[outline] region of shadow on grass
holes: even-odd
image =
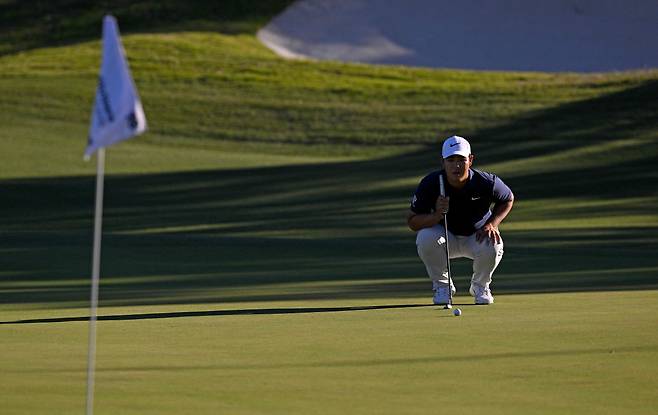
[[[95,370],[98,372],[154,372],[222,370],[272,370],[298,368],[326,368],[349,367],[371,367],[438,363],[443,362],[453,363],[458,362],[490,362],[500,360],[543,359],[554,357],[599,355],[606,356],[621,354],[652,353],[658,350],[658,345],[642,345],[644,346],[616,347],[600,347],[584,349],[559,349],[539,351],[527,351],[480,354],[460,355],[441,353],[417,357],[403,358],[393,358],[341,360],[327,360],[308,363],[288,363],[216,365],[163,365],[111,367],[100,367]],[[84,373],[86,368],[71,369],[70,367],[61,369],[43,368],[21,368],[20,373],[34,372],[43,373],[51,372],[58,373]]]
[[[459,362],[490,361],[502,359],[528,359],[565,356],[582,356],[596,354],[607,355],[617,353],[637,353],[654,352],[658,349],[658,345],[646,345],[633,347],[616,347],[558,350],[509,352],[456,356],[452,354],[446,354],[406,358],[358,360],[331,361],[307,363],[298,363],[262,365],[248,365],[200,366],[173,367],[164,365],[160,367],[153,366],[147,367],[131,367],[111,369],[104,369],[109,371],[118,370],[134,371],[141,370],[149,370],[156,371],[165,370],[169,371],[178,369],[187,370],[248,369],[269,369],[302,368],[349,367],[367,367],[397,365],[424,364],[435,362]]]
[[[232,310],[199,311],[179,312],[151,313],[136,314],[110,315],[99,316],[97,321],[117,321],[163,319],[194,317],[229,316],[254,315],[304,314],[313,313],[327,313],[393,309],[415,308],[422,307],[438,307],[431,304],[403,304],[399,305],[383,305],[361,306],[331,307],[307,307],[285,308],[240,309]],[[52,323],[77,322],[89,321],[89,317],[62,317],[60,318],[31,319],[12,321],[0,321],[0,325],[15,324],[29,324]]]
[[[649,80],[638,86],[594,98],[568,103],[552,108],[533,111],[524,114],[512,123],[480,131],[475,136],[478,142],[475,150],[487,162],[498,162],[540,156],[580,148],[591,145],[600,145],[627,137],[636,137],[648,134],[654,138],[658,132],[658,80]],[[572,164],[571,169],[580,170],[578,164]]]
[[[406,229],[404,217],[417,180],[437,166],[437,147],[426,151],[367,161],[179,173],[109,176],[106,180],[101,299],[104,304],[124,305],[256,301],[291,299],[412,297],[429,293],[429,284],[415,250],[413,233]],[[513,223],[515,216],[531,216],[534,221],[596,217],[601,212],[588,206],[563,208],[556,200],[601,201],[637,197],[640,202],[623,204],[610,213],[619,220],[605,228],[551,228],[532,231],[504,231],[507,254],[495,276],[495,292],[530,292],[658,288],[658,264],[654,256],[658,248],[658,226],[625,226],[630,218],[652,215],[655,208],[640,201],[657,197],[655,160],[658,154],[658,141],[628,144],[635,155],[631,164],[612,156],[598,165],[583,167],[577,162],[538,174],[531,169],[508,180],[520,204],[508,220]],[[94,177],[7,180],[0,182],[6,201],[0,209],[0,303],[41,303],[66,306],[87,303],[91,255]],[[658,82],[654,82],[594,100],[565,105],[478,135],[478,141],[490,143],[475,148],[480,159],[493,162],[556,153],[635,134],[656,136],[658,119],[634,114],[639,105],[658,108]],[[455,279],[460,290],[467,290],[470,271],[468,261],[455,261]],[[542,199],[550,207],[540,212],[524,213],[522,203]]]
[[[182,31],[209,31],[230,34],[253,33],[292,2],[292,0],[224,0],[217,2],[194,0],[181,1],[123,0],[84,1],[80,0],[55,0],[34,2],[16,1],[5,1],[0,4],[0,36],[6,40],[0,43],[0,56],[41,47],[66,45],[86,41],[100,39],[103,15],[110,13],[117,17],[122,33],[168,33]]]

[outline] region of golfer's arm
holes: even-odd
[[[436,213],[424,214],[418,214],[410,210],[409,209],[407,216],[407,223],[409,228],[414,231],[418,231],[421,229],[431,227],[441,223],[443,219],[442,215]]]
[[[491,224],[497,228],[500,224],[507,216],[511,210],[513,205],[514,200],[513,198],[506,202],[496,204],[492,210],[492,214],[487,223]]]

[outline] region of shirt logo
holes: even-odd
[[[481,197],[479,196],[472,196],[471,199],[473,201],[481,199]]]

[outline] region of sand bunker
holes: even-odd
[[[658,67],[658,0],[501,0],[497,1],[475,0],[447,1],[439,0],[299,0],[258,32],[258,38],[278,54],[285,57],[443,68],[456,68],[486,70],[559,71],[595,72]]]

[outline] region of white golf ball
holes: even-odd
[[[455,310],[454,308],[453,314],[456,316],[461,316],[462,312],[461,309],[457,308]]]

